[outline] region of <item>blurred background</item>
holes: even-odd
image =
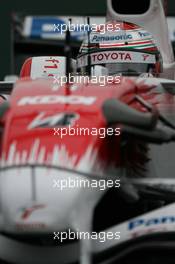
[[[23,18],[27,15],[35,16],[36,15],[72,16],[72,15],[79,16],[105,16],[106,6],[106,0],[87,0],[89,1],[76,0],[72,1],[68,0],[48,0],[50,1],[34,0],[27,1],[21,0],[0,0],[0,57],[1,61],[0,66],[0,78],[1,80],[5,77],[3,76],[14,73],[18,74],[21,62],[24,60],[20,53],[23,49],[23,54],[31,55],[36,46],[33,45],[33,42],[28,41],[28,43],[21,42],[21,38],[15,35],[16,26],[19,22],[19,28],[22,20],[24,22]],[[168,16],[175,16],[175,0],[168,0]],[[41,53],[48,53],[43,50],[42,49],[41,45],[38,45],[38,49],[41,49]],[[55,53],[54,49],[55,43],[50,43],[53,44],[53,53]],[[31,54],[27,51],[30,49],[32,50]],[[50,49],[51,45],[46,47]],[[175,21],[174,23],[174,29],[175,27]],[[47,44],[45,43],[45,48]]]

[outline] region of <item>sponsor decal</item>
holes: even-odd
[[[21,231],[28,231],[38,229],[46,229],[46,227],[47,227],[45,223],[37,222],[38,223],[32,222],[34,223],[27,223],[23,224],[19,223],[16,224],[16,228]]]
[[[27,16],[24,21],[23,35],[26,37],[30,37],[48,39],[56,39],[56,40],[65,38],[65,33],[67,28],[69,24],[69,17],[65,17],[45,16]],[[79,40],[83,40],[84,36],[84,32],[87,32],[86,28],[85,27],[84,31],[80,29],[78,25],[84,21],[82,17],[74,17],[73,21],[77,21],[77,25],[75,29],[72,33],[71,36],[72,39],[79,41]],[[95,18],[95,22],[97,19],[97,23],[101,22],[101,18]]]
[[[31,105],[49,104],[59,104],[57,103],[64,104],[78,104],[89,105],[93,104],[96,100],[96,97],[92,97],[76,96],[69,96],[53,95],[50,95],[46,96],[37,96],[29,97],[31,96],[21,98],[18,102],[17,104],[18,106]]]
[[[46,57],[42,56],[44,57],[36,57],[32,58],[31,71],[30,75],[32,79],[43,78],[51,78],[59,75],[61,76],[64,74],[65,70],[65,58],[61,57]]]
[[[140,31],[138,32],[139,36],[145,38],[143,37],[148,37],[149,36],[150,38],[151,34],[150,33],[145,31],[146,32],[142,31]]]
[[[131,231],[137,229],[135,228],[143,227],[147,227],[163,224],[170,224],[175,223],[175,216],[164,216],[160,217],[156,217],[148,219],[142,219],[144,218],[137,219],[130,221],[128,225],[128,229]]]
[[[59,66],[59,63],[60,61],[56,59],[52,58],[48,59],[45,60],[45,65],[43,65],[43,69],[44,67],[43,72],[45,75],[46,73],[48,77],[53,77],[55,73],[55,72],[53,74],[52,69],[54,72],[54,70],[58,70]]]
[[[145,61],[149,58],[149,54],[143,54],[143,60]]]
[[[91,42],[94,43],[104,42],[113,41],[123,41],[132,40],[133,38],[131,34],[124,34],[120,35],[105,35],[101,36],[97,35],[93,35],[91,38]]]
[[[27,220],[32,214],[34,211],[45,208],[47,206],[43,205],[34,205],[34,206],[26,208],[24,208],[22,209],[22,213],[21,217],[23,220]]]
[[[109,53],[105,53],[93,54],[91,57],[93,62],[100,61],[105,61],[103,60],[109,61],[107,60],[111,61],[113,60],[117,61],[115,60],[129,61],[127,60],[131,61],[132,60],[131,55],[130,53],[122,52],[111,52]]]
[[[55,115],[45,116],[47,115],[43,112],[42,112],[32,121],[28,127],[28,129],[40,128],[49,127],[59,126],[63,127],[68,126],[72,126],[74,123],[79,117],[79,115],[74,113],[60,113]]]
[[[102,52],[92,53],[91,56],[91,64],[94,65],[109,63],[144,63],[151,64],[156,63],[155,55],[153,54],[148,54],[139,52],[129,51],[105,51],[107,52]],[[78,67],[88,66],[88,60],[87,55],[78,58]]]

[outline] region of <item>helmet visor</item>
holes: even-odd
[[[108,74],[111,75],[120,74],[124,76],[136,76],[140,75],[144,73],[155,73],[155,64],[137,63],[132,63],[134,64],[128,63],[119,63],[115,64],[113,63],[111,64],[106,64],[105,66],[108,70]]]

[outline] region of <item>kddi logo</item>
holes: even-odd
[[[93,104],[96,100],[96,97],[92,97],[74,96],[63,96],[54,95],[50,96],[40,96],[28,97],[24,97],[18,101],[18,105],[20,106],[27,105],[46,104],[54,104],[58,103],[65,104],[80,104],[89,105]]]

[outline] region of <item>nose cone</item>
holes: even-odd
[[[64,230],[70,226],[73,220],[72,219],[74,216],[74,223],[80,217],[81,209],[86,210],[94,205],[98,200],[102,192],[96,188],[90,188],[90,180],[74,173],[71,173],[50,168],[35,168],[33,172],[30,167],[6,171],[2,176],[2,209],[4,217],[4,230],[10,232],[22,232],[29,233],[42,232],[46,233],[58,230]]]

